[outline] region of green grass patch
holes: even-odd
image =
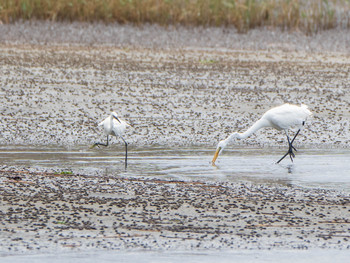
[[[71,175],[74,173],[71,171],[63,171],[59,174],[64,175]]]
[[[213,59],[204,59],[200,60],[200,63],[203,64],[212,64],[217,63],[217,61]]]

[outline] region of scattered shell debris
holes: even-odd
[[[4,147],[12,145],[61,146],[88,145],[105,138],[97,125],[113,110],[132,124],[125,137],[131,147],[159,145],[167,146],[202,145],[213,147],[230,133],[247,129],[268,109],[283,103],[307,104],[314,115],[308,122],[295,143],[295,147],[350,147],[350,141],[350,58],[349,31],[328,30],[313,36],[262,29],[240,34],[229,28],[165,28],[149,25],[139,27],[97,24],[36,22],[23,22],[0,26],[0,144]],[[350,249],[349,195],[335,191],[299,188],[291,186],[220,182],[189,182],[142,178],[138,176],[125,178],[112,175],[64,174],[20,168],[6,169],[4,163],[0,171],[0,223],[1,227],[0,252],[8,254],[100,249],[190,250],[195,249],[269,249],[278,248],[293,249],[326,248]],[[264,147],[269,146],[286,147],[285,135],[272,129],[265,129],[245,140],[234,142],[242,146]]]

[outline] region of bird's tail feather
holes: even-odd
[[[307,105],[303,104],[301,104],[301,108],[303,108],[305,112],[305,114],[306,112],[308,116],[312,116],[313,114],[309,109],[309,107]]]

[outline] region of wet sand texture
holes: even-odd
[[[76,33],[76,23],[64,30],[54,23],[52,27],[57,30],[50,40],[46,38],[50,27],[44,23],[35,26],[42,35],[41,41],[49,41],[47,45],[38,45],[40,38],[28,24],[12,25],[0,25],[4,35],[0,47],[1,120],[0,127],[2,133],[0,144],[15,144],[64,145],[87,144],[100,140],[101,131],[95,127],[112,109],[131,122],[134,128],[125,136],[132,145],[214,145],[233,131],[243,131],[251,125],[269,108],[286,102],[308,104],[315,117],[306,124],[306,130],[301,132],[296,144],[330,147],[348,147],[350,135],[349,108],[349,51],[345,48],[338,48],[343,52],[336,52],[322,41],[327,37],[315,36],[314,40],[305,40],[306,36],[287,35],[291,38],[296,37],[289,45],[291,50],[285,49],[286,41],[275,37],[269,45],[267,38],[262,38],[261,49],[248,49],[259,39],[256,32],[249,35],[232,34],[233,38],[242,36],[248,43],[246,49],[235,50],[226,48],[225,42],[219,42],[228,35],[213,29],[213,34],[218,36],[218,48],[203,48],[203,37],[212,31],[200,30],[195,32],[199,37],[198,43],[189,42],[188,38],[181,39],[183,32],[174,31],[174,42],[183,48],[174,48],[164,39],[158,40],[161,48],[155,49],[149,39],[128,45],[128,38],[116,41],[116,46],[110,43],[114,40],[107,37],[105,46],[96,40],[95,46],[88,46],[91,42],[82,38],[66,43],[62,35],[69,29]],[[235,143],[246,145],[274,145],[286,147],[284,133],[266,129],[248,139]],[[131,31],[127,36],[138,33],[142,36],[148,32],[154,34],[154,28],[132,29],[123,26],[118,32]],[[310,52],[304,49],[296,52],[292,50],[299,48],[298,39],[313,45],[315,52]],[[337,44],[341,47],[347,40],[340,31]],[[171,33],[163,29],[158,35],[166,37]],[[333,31],[329,31],[329,37],[337,34]],[[83,41],[78,47],[74,41]],[[237,46],[244,47],[243,42],[238,42]],[[24,44],[27,36],[28,42],[35,45]],[[115,28],[107,26],[107,32]],[[319,46],[314,43],[318,38]],[[91,24],[86,30],[91,31]]]
[[[282,248],[287,249],[331,248],[344,249],[349,248],[349,198],[332,192],[319,190],[307,190],[287,187],[243,184],[170,181],[128,178],[58,175],[43,173],[27,173],[23,181],[9,180],[0,185],[1,193],[1,253],[15,253],[44,251],[53,252],[75,249],[144,249],[161,250],[218,249],[261,249]]]
[[[311,38],[295,33],[291,34],[264,30],[241,35],[229,29],[194,29],[178,28],[162,29],[153,26],[138,28],[127,26],[88,24],[17,23],[13,25],[0,25],[0,145],[62,145],[72,147],[78,144],[87,146],[104,138],[102,131],[96,127],[113,109],[134,126],[125,135],[131,149],[137,145],[153,146],[204,145],[212,147],[231,132],[245,130],[269,108],[286,102],[308,104],[314,115],[295,143],[295,147],[350,147],[349,74],[350,68],[348,31],[327,31]],[[349,196],[343,193],[274,185],[165,181],[140,178],[122,178],[117,175],[59,175],[27,171],[23,168],[12,171],[1,170],[0,221],[1,226],[0,253],[17,253],[33,251],[57,251],[77,249],[190,249],[226,248],[242,249],[299,248],[349,248]],[[236,141],[235,145],[272,146],[287,147],[284,134],[271,129],[265,129],[245,141]]]

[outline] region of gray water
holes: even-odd
[[[84,146],[79,146],[70,149],[53,147],[46,148],[15,146],[0,148],[0,159],[3,167],[9,167],[13,166],[56,169],[67,171],[77,171],[89,173],[98,172],[113,176],[140,176],[150,178],[158,178],[189,181],[193,180],[214,181],[246,182],[264,184],[271,184],[292,185],[300,187],[307,187],[345,191],[350,191],[350,149],[299,149],[293,163],[287,157],[279,164],[275,163],[284,153],[284,149],[266,148],[241,148],[229,149],[219,156],[216,166],[212,166],[211,162],[215,149],[203,147],[169,148],[154,147],[140,148],[129,147],[128,166],[125,170],[124,161],[124,148],[114,145],[107,148],[96,148],[91,150]]]
[[[310,262],[326,263],[331,262],[349,262],[350,251],[344,250],[325,250],[316,249],[312,250],[279,250],[229,251],[212,252],[208,251],[196,252],[149,252],[143,251],[129,252],[117,252],[113,251],[109,252],[105,251],[55,254],[43,254],[21,255],[2,257],[0,261],[9,263],[16,262],[35,262],[39,263],[44,262],[59,263],[57,262],[73,263],[108,262],[141,263],[175,263],[179,262],[194,263],[201,262],[199,263],[219,262],[224,263],[233,262],[237,263],[260,262],[297,263]]]

